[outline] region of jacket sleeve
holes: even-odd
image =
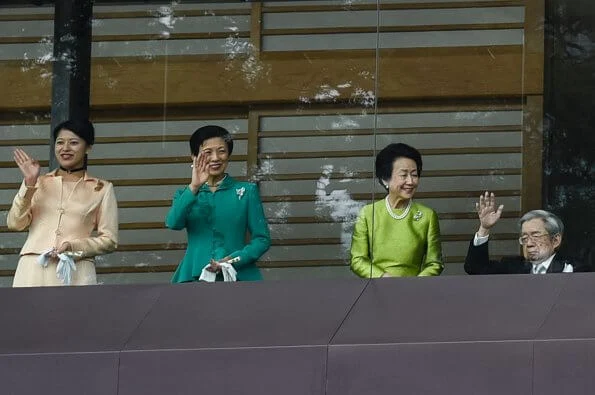
[[[248,230],[250,233],[250,242],[241,249],[230,254],[231,258],[239,257],[240,261],[232,265],[237,268],[256,262],[270,247],[271,241],[268,223],[265,216],[263,206],[260,197],[258,188],[256,184],[250,184],[247,188],[247,197],[249,200],[247,207],[248,211]]]
[[[118,242],[118,209],[114,189],[112,183],[106,182],[106,190],[96,215],[97,231],[97,236],[70,240],[72,251],[81,251],[83,257],[87,257],[94,256],[111,252],[117,248]]]
[[[432,210],[427,236],[427,247],[422,269],[418,276],[434,276],[438,275],[443,271],[444,267],[442,259],[439,222],[437,214]]]
[[[186,219],[197,196],[187,187],[185,187],[176,191],[173,198],[172,205],[166,216],[165,224],[167,228],[175,230],[183,230],[186,226]]]
[[[365,278],[376,278],[380,277],[384,274],[384,270],[373,264],[371,259],[368,240],[369,240],[369,231],[367,224],[365,207],[361,209],[354,227],[352,238],[350,267],[353,272],[359,276]]]
[[[530,273],[530,268],[531,264],[523,261],[522,257],[518,256],[508,256],[502,257],[499,261],[489,260],[489,241],[479,245],[475,246],[472,239],[471,239],[467,255],[466,255],[464,267],[465,271],[469,274],[526,274]]]
[[[26,230],[30,225],[32,220],[31,201],[38,187],[27,187],[23,181],[19,190],[15,196],[11,207],[7,216],[7,226],[10,230],[21,231]]]
[[[488,250],[489,241],[488,241],[477,246],[475,246],[472,239],[469,246],[467,254],[465,260],[464,268],[465,272],[472,275],[479,274],[490,274],[489,249]]]

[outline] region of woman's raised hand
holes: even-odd
[[[26,152],[21,149],[16,148],[13,153],[15,162],[18,166],[20,170],[24,177],[25,185],[30,186],[34,186],[36,183],[40,173],[40,165],[38,161],[30,157]]]
[[[480,195],[479,201],[476,205],[476,208],[480,222],[480,229],[478,233],[482,236],[489,234],[489,229],[499,220],[503,211],[504,206],[502,205],[497,207],[494,193],[490,193],[486,191],[485,194]]]
[[[208,169],[208,156],[199,151],[197,156],[193,157],[192,172],[192,177],[191,182],[189,186],[193,193],[196,193],[203,184],[207,182],[209,174]]]

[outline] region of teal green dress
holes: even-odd
[[[354,228],[351,250],[351,270],[361,277],[370,278],[380,277],[385,273],[394,276],[432,276],[439,275],[444,268],[442,260],[439,223],[437,214],[430,208],[413,200],[409,213],[402,219],[395,219],[389,214],[384,199],[368,205],[361,210]]]
[[[168,228],[176,230],[186,229],[188,240],[187,250],[172,279],[173,283],[197,281],[204,267],[213,259],[217,260],[228,256],[241,259],[233,265],[237,272],[237,279],[241,281],[250,281],[261,280],[262,276],[255,262],[270,248],[270,235],[257,185],[247,182],[238,182],[228,175],[213,193],[206,184],[201,187],[196,195],[187,187],[177,190],[165,222]]]

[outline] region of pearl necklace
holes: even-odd
[[[400,220],[406,217],[410,210],[412,203],[412,199],[409,199],[409,201],[407,206],[404,211],[401,215],[396,215],[393,211],[390,205],[389,200],[389,196],[387,195],[385,199],[385,202],[386,208],[388,212],[391,217],[397,220]]]

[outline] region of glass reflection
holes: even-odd
[[[182,257],[187,243],[183,233],[166,230],[163,223],[175,189],[189,182],[187,139],[192,131],[209,123],[228,128],[237,144],[228,169],[240,179],[258,183],[274,244],[259,264],[266,279],[353,276],[348,266],[353,225],[361,208],[385,195],[383,188],[374,181],[374,155],[387,144],[401,141],[419,149],[424,158],[424,177],[414,198],[439,213],[445,274],[463,274],[462,261],[478,221],[473,206],[482,190],[494,191],[505,208],[490,248],[494,257],[518,253],[516,222],[522,212],[545,205],[562,216],[568,227],[570,246],[588,260],[593,250],[576,240],[592,240],[587,220],[573,226],[572,219],[583,213],[590,194],[590,155],[584,108],[593,100],[583,89],[580,101],[570,87],[578,86],[570,76],[588,76],[592,67],[592,35],[577,9],[561,0],[544,11],[533,4],[394,0],[347,0],[343,1],[199,2],[130,2],[122,7],[99,1],[94,6],[91,105],[98,136],[91,164],[100,176],[114,182],[120,206],[122,241],[118,251],[97,261],[100,282],[167,282]],[[36,157],[48,158],[53,36],[53,7],[7,4],[1,7],[0,64],[3,70],[0,136],[0,152],[10,159],[13,147],[23,145]],[[26,234],[3,231],[0,246],[1,283],[9,286]],[[1,210],[4,219],[21,179],[13,162],[2,163]],[[545,136],[542,123],[544,102],[548,110]],[[544,41],[547,50],[555,62],[544,62]],[[41,159],[42,172],[48,172],[48,160]]]
[[[463,264],[470,242],[478,225],[475,203],[482,191],[493,190],[504,203],[505,213],[489,243],[493,256],[516,254],[518,250],[516,223],[523,206],[523,196],[529,193],[522,179],[526,158],[536,156],[535,150],[522,136],[527,133],[527,116],[539,117],[538,113],[529,115],[524,99],[528,89],[535,95],[533,82],[541,77],[526,72],[530,57],[526,49],[526,41],[532,33],[526,31],[527,13],[536,11],[522,5],[481,4],[464,2],[430,5],[416,9],[404,7],[402,1],[382,0],[380,13],[379,92],[378,127],[375,140],[379,147],[395,141],[405,143],[419,149],[424,159],[423,173],[414,200],[436,211],[439,218],[445,275],[464,273]]]
[[[111,144],[98,148],[105,159],[101,172],[115,179],[122,221],[120,250],[101,261],[104,282],[145,282],[147,272],[160,272],[158,281],[167,281],[183,257],[187,241],[183,232],[173,232],[163,227],[163,218],[176,188],[188,184],[187,139],[191,132],[209,123],[227,128],[234,138],[234,155],[230,158],[229,173],[239,180],[258,183],[272,238],[272,246],[258,263],[265,279],[352,277],[348,264],[353,224],[360,207],[373,196],[372,180],[374,147],[377,1],[351,2],[321,1],[287,2],[174,3],[163,5],[132,5],[116,9],[107,5],[95,5],[93,68],[98,71],[92,96],[105,121],[96,127]],[[125,166],[115,163],[125,159]]]

